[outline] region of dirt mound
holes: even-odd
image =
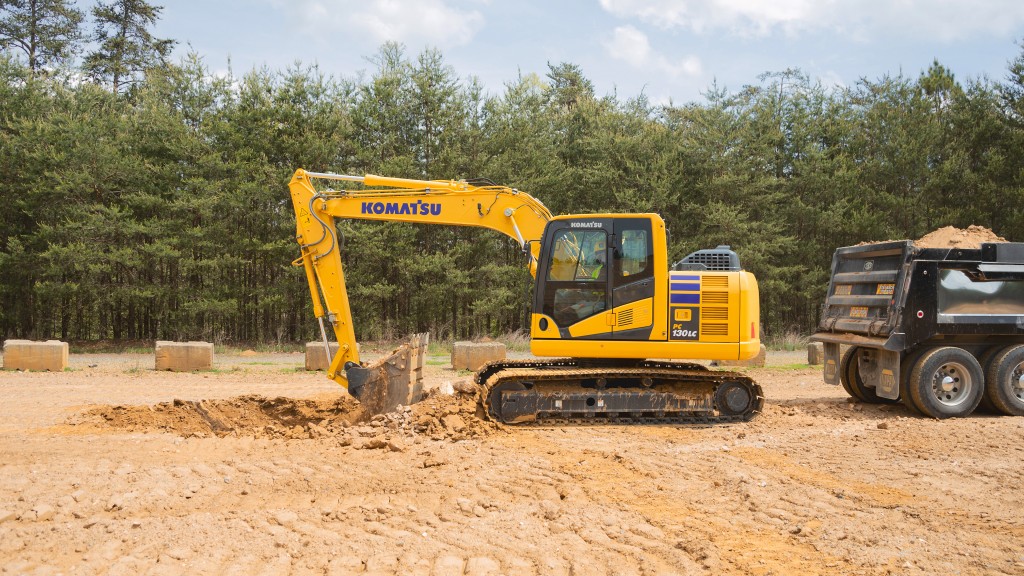
[[[151,406],[104,406],[91,409],[71,424],[92,425],[134,432],[163,431],[189,436],[208,436],[247,435],[261,437],[279,437],[308,438],[339,431],[362,419],[362,411],[357,402],[347,396],[327,399],[295,399],[280,397],[269,399],[255,394],[221,400],[176,400]]]
[[[951,226],[938,229],[913,242],[919,248],[958,248],[977,249],[981,247],[981,243],[988,242],[1007,242],[1004,238],[997,235],[991,230],[981,226],[972,225],[965,229],[961,229]]]
[[[71,420],[70,425],[133,432],[167,432],[187,437],[228,436],[249,436],[261,438],[307,439],[312,438],[338,437],[342,445],[358,448],[388,448],[400,451],[404,446],[401,440],[424,434],[436,440],[459,440],[484,436],[492,432],[496,427],[479,416],[475,391],[462,387],[463,393],[445,394],[434,391],[419,403],[367,419],[359,403],[347,396],[318,399],[267,398],[256,395],[241,396],[223,400],[176,400],[151,406],[103,406],[94,408]]]
[[[495,424],[485,419],[478,401],[476,390],[467,386],[457,386],[454,394],[441,393],[435,390],[419,403],[405,408],[403,425],[408,426],[417,433],[430,435],[435,438],[444,437],[455,440],[488,435],[498,428]]]

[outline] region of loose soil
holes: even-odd
[[[919,248],[954,248],[977,249],[981,247],[981,243],[988,242],[1007,242],[1004,238],[997,235],[991,230],[981,226],[972,225],[965,229],[961,229],[951,226],[938,229],[913,242]]]
[[[180,374],[152,371],[151,357],[75,355],[72,370],[61,373],[0,372],[0,570],[13,574],[930,574],[1024,574],[1024,523],[1021,519],[1024,419],[986,415],[941,422],[914,416],[901,407],[852,404],[840,388],[822,384],[819,367],[800,367],[803,355],[769,354],[769,367],[741,369],[763,385],[767,398],[764,413],[749,423],[715,426],[622,426],[510,428],[480,420],[471,394],[460,394],[468,375],[428,363],[426,373],[428,389],[455,388],[453,395],[435,391],[425,402],[364,420],[357,405],[321,374],[302,371],[302,355],[218,357],[217,372]]]

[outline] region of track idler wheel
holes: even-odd
[[[754,412],[756,398],[752,390],[747,386],[739,382],[727,382],[722,384],[716,389],[714,399],[715,405],[719,413],[725,416],[738,416]]]
[[[487,408],[488,416],[493,420],[507,424],[514,423],[511,421],[502,416],[502,394],[507,391],[521,391],[526,390],[526,386],[520,382],[511,381],[509,382],[503,382],[496,385],[488,392],[487,401]]]

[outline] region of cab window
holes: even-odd
[[[561,230],[555,238],[551,264],[546,279],[554,281],[599,281],[606,280],[606,252],[607,234],[602,230]]]
[[[625,277],[638,275],[646,271],[650,261],[648,230],[643,230],[628,229],[621,232],[621,275]]]

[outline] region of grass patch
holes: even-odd
[[[451,340],[437,340],[432,338],[428,345],[427,354],[433,356],[437,356],[450,355],[452,353],[453,343]]]
[[[505,345],[508,352],[521,352],[526,353],[530,352],[530,336],[528,331],[517,330],[508,332],[494,337],[486,336],[481,336],[469,338],[462,338],[457,341],[481,342],[486,341],[498,342]],[[451,355],[455,340],[450,340],[432,339],[429,344],[428,349],[428,355],[434,356]]]
[[[239,355],[243,352],[251,350],[260,353],[267,354],[305,352],[305,343],[269,343],[265,344],[255,343],[250,344],[215,344],[214,348],[216,354],[234,355]]]
[[[445,359],[428,359],[425,364],[432,366],[442,366],[450,364],[450,361]]]
[[[118,341],[103,340],[99,341],[95,341],[73,342],[69,343],[69,353],[74,354],[150,354],[154,353],[155,347],[155,342],[137,341]]]
[[[770,370],[783,371],[790,371],[801,370],[806,369],[812,367],[805,363],[791,363],[793,364],[774,365],[766,366],[765,368]]]
[[[229,368],[215,368],[203,370],[197,370],[192,372],[199,374],[226,374],[244,372],[245,370],[238,366],[233,366]]]
[[[771,335],[766,337],[763,341],[768,350],[779,351],[793,351],[806,350],[809,340],[809,336],[790,330],[785,332]]]
[[[155,349],[155,341],[141,340],[119,341],[105,340],[97,341],[81,341],[69,343],[69,352],[73,354],[153,354]],[[304,352],[306,343],[234,343],[232,344],[215,344],[214,349],[216,354],[237,355],[247,350],[251,350],[261,353],[285,353]]]

